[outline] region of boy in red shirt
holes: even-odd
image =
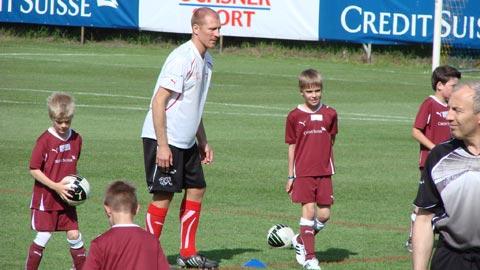
[[[133,223],[134,217],[138,212],[139,206],[135,191],[135,187],[124,181],[115,181],[108,186],[105,193],[104,204],[104,210],[111,226],[111,229],[99,236],[91,242],[90,250],[85,264],[83,270],[88,270],[129,269],[160,270],[170,269],[170,268],[157,238],[137,225]]]
[[[49,116],[52,121],[52,126],[39,137],[33,150],[30,162],[30,174],[35,178],[31,203],[31,227],[38,233],[29,249],[25,269],[38,269],[43,255],[43,251],[53,232],[60,231],[66,231],[67,240],[69,244],[74,267],[80,270],[85,260],[85,251],[81,233],[79,232],[76,208],[67,204],[65,200],[71,197],[68,186],[64,177],[77,173],[77,163],[81,153],[82,139],[80,135],[70,128],[74,113],[75,105],[73,97],[65,93],[53,93],[47,100]]]
[[[299,80],[300,93],[304,99],[304,103],[299,105],[288,114],[286,122],[286,133],[285,140],[288,145],[288,180],[286,184],[286,190],[290,195],[293,202],[302,204],[302,216],[300,220],[300,233],[294,236],[292,243],[295,249],[297,262],[307,269],[319,270],[320,266],[315,254],[315,235],[323,228],[330,217],[330,209],[333,202],[333,190],[331,177],[334,173],[333,154],[333,146],[337,132],[337,113],[333,108],[321,103],[323,88],[322,76],[317,71],[310,68],[300,73]]]
[[[446,141],[451,138],[449,123],[446,119],[448,111],[448,107],[447,103],[454,88],[461,77],[461,73],[456,69],[447,65],[437,67],[433,72],[431,77],[432,89],[436,92],[424,100],[419,109],[415,119],[414,125],[412,129],[412,137],[420,144],[419,167],[421,172],[424,167],[426,159],[430,151],[435,145]],[[411,241],[413,224],[415,220],[418,209],[416,207],[411,214],[411,225],[409,237],[405,245],[408,251],[412,251]]]

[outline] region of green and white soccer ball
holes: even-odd
[[[269,230],[267,234],[267,243],[272,247],[277,248],[281,248],[290,247],[292,243],[292,238],[293,238],[295,234],[293,230],[288,226],[283,224],[277,224],[272,227]]]

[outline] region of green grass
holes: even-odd
[[[265,242],[266,232],[274,223],[285,223],[297,230],[301,207],[291,203],[283,190],[287,174],[286,147],[284,143],[284,123],[286,114],[301,101],[296,85],[296,77],[304,69],[312,67],[321,71],[325,79],[324,102],[337,109],[340,119],[335,152],[337,173],[334,177],[335,200],[331,220],[325,230],[316,239],[316,249],[323,269],[409,269],[410,257],[403,245],[408,233],[409,213],[416,190],[418,145],[410,138],[410,128],[418,106],[425,97],[432,93],[429,86],[429,69],[412,66],[348,64],[310,58],[278,57],[262,57],[214,52],[215,64],[213,83],[205,110],[204,121],[210,142],[215,150],[215,163],[204,167],[209,187],[204,202],[197,243],[203,253],[220,261],[223,269],[237,269],[249,259],[256,258],[266,262],[269,269],[297,269],[292,249],[270,249]],[[46,110],[45,100],[52,90],[68,91],[75,96],[78,106],[72,126],[85,138],[78,172],[88,178],[93,187],[92,198],[78,208],[80,225],[87,247],[92,239],[109,227],[101,206],[103,189],[113,179],[129,179],[136,184],[142,208],[135,221],[143,226],[145,211],[150,199],[144,183],[143,157],[140,132],[155,81],[169,49],[151,46],[114,46],[90,43],[86,46],[11,38],[0,42],[0,179],[0,230],[2,237],[0,248],[0,269],[20,269],[34,235],[29,226],[29,202],[33,181],[27,172],[31,150],[38,135],[50,125]],[[57,232],[48,244],[42,263],[42,269],[68,269],[70,261],[65,235]],[[177,196],[168,216],[161,242],[170,261],[174,262],[179,246],[178,212],[179,196]]]

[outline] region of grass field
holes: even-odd
[[[252,258],[261,259],[271,269],[299,269],[292,249],[271,249],[266,244],[266,231],[275,223],[285,223],[297,230],[301,207],[292,204],[283,190],[287,175],[286,148],[284,141],[284,124],[286,113],[302,101],[296,89],[296,77],[303,69],[311,67],[321,70],[325,79],[324,102],[336,108],[339,115],[339,132],[335,147],[337,173],[334,177],[335,201],[331,220],[325,230],[317,236],[316,249],[323,270],[347,269],[409,269],[411,256],[403,247],[408,233],[410,205],[416,193],[418,173],[417,166],[417,145],[410,136],[411,125],[418,106],[425,97],[431,94],[428,67],[351,64],[307,58],[256,57],[236,54],[218,54],[214,52],[215,64],[213,83],[205,109],[204,122],[210,142],[215,150],[215,163],[204,168],[209,187],[204,203],[197,243],[202,253],[220,261],[223,269],[240,269],[242,264]],[[78,105],[72,127],[84,137],[84,145],[79,167],[80,174],[86,176],[93,187],[92,198],[78,208],[81,229],[87,246],[93,238],[108,228],[101,205],[103,189],[113,179],[129,179],[136,184],[142,208],[135,221],[143,226],[146,207],[150,199],[144,183],[143,157],[140,132],[156,78],[169,49],[160,47],[118,46],[111,44],[90,44],[86,46],[15,39],[0,41],[0,217],[0,269],[21,269],[29,246],[34,236],[29,225],[29,202],[33,181],[27,172],[30,153],[36,139],[50,124],[44,99],[53,91],[61,90],[74,94]],[[70,269],[70,257],[64,234],[57,233],[49,242],[42,263],[42,269]],[[161,241],[170,262],[175,262],[179,247],[178,208],[180,196],[177,196],[169,214]]]

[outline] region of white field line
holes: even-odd
[[[21,59],[28,60],[34,60],[56,62],[79,63],[88,63],[93,65],[108,66],[132,68],[148,68],[159,69],[161,65],[141,65],[123,64],[103,63],[99,62],[73,61],[70,59],[56,59],[53,57],[66,56],[64,57],[87,56],[96,57],[100,56],[107,57],[117,57],[124,56],[122,57],[135,56],[146,56],[144,55],[114,54],[84,53],[29,53],[14,52],[10,53],[0,53],[0,57]],[[254,72],[247,72],[225,71],[225,73],[241,75],[249,75],[272,76],[290,78],[296,78],[296,75],[286,74]],[[374,72],[378,73],[380,72],[396,74],[419,74],[417,73],[396,71],[392,70],[371,68],[373,69],[364,69],[365,72]],[[368,80],[359,80],[331,77],[325,79],[325,80],[328,81],[354,82],[361,83],[372,83]],[[382,81],[376,80],[377,82],[390,83],[405,85],[418,86],[418,83],[413,83],[398,81]],[[50,56],[52,57],[47,59],[43,58],[35,58],[35,56]]]
[[[287,114],[275,113],[259,113],[237,112],[232,112],[209,110],[205,110],[205,113],[208,114],[242,116],[265,117],[274,117],[285,118]],[[384,118],[362,117],[346,117],[340,116],[339,119],[342,120],[368,121],[385,122],[399,122],[410,123],[413,121],[410,119],[402,119]],[[147,108],[143,107],[121,106],[98,105],[82,104],[77,104],[76,107],[105,109],[124,110],[147,111]],[[10,104],[31,105],[45,105],[37,102],[29,102],[9,100],[0,99],[0,103]]]
[[[116,57],[121,56],[136,56],[138,55],[120,54],[108,54],[88,53],[27,53],[21,52],[23,53],[0,53],[0,56],[94,56],[92,57],[103,56],[107,57],[114,56]]]
[[[291,108],[278,107],[261,105],[241,104],[227,103],[211,102],[207,101],[207,104],[218,105],[228,107],[249,108],[271,110],[287,111],[291,109]],[[412,121],[412,117],[389,115],[368,114],[362,113],[351,113],[345,112],[341,115],[351,115],[360,119],[364,119],[379,118],[405,120]],[[114,97],[118,97],[122,98],[133,99],[149,100],[152,98],[142,96],[122,95],[102,93],[88,92],[75,92],[71,92],[77,95],[93,96]],[[39,92],[46,93],[51,93],[56,92],[51,90],[41,89],[15,88],[1,87],[0,86],[0,90],[9,91]],[[276,115],[275,113],[271,115]]]

